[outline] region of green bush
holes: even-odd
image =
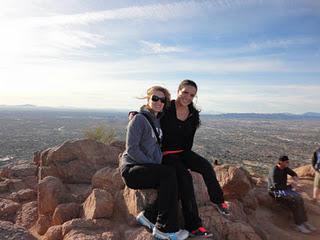
[[[104,125],[99,125],[99,126],[87,129],[86,131],[85,129],[85,137],[91,139],[92,139],[105,144],[109,144],[116,140],[116,133],[114,129],[113,128],[109,128]]]

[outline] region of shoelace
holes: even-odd
[[[222,208],[227,209],[228,209],[228,204],[225,202],[224,202],[221,204]]]

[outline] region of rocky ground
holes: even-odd
[[[0,171],[0,239],[23,240],[35,239],[48,240],[145,240],[152,239],[151,234],[137,224],[134,217],[138,212],[142,210],[145,204],[155,198],[155,191],[134,191],[125,187],[118,170],[118,157],[125,145],[121,142],[116,142],[110,145],[106,145],[90,140],[82,140],[68,141],[61,145],[36,153],[32,163],[24,162],[4,168]],[[294,228],[292,216],[275,203],[268,195],[266,191],[266,183],[264,177],[251,175],[241,167],[234,165],[215,166],[216,174],[223,188],[226,198],[230,203],[232,214],[228,217],[221,216],[210,203],[208,197],[204,183],[200,175],[193,173],[196,194],[200,212],[205,226],[215,234],[215,239],[242,240],[265,240],[278,238],[283,240],[314,239],[319,239],[320,230],[308,235],[297,232]],[[320,206],[311,202],[313,172],[310,166],[303,166],[296,170],[301,178],[300,184],[297,188],[304,198],[310,222],[320,229]]]

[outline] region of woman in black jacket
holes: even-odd
[[[165,114],[161,119],[161,126],[164,138],[162,143],[163,159],[162,163],[166,165],[175,166],[177,177],[185,222],[185,228],[192,234],[206,236],[212,235],[203,227],[199,215],[195,197],[192,177],[189,170],[197,172],[201,174],[207,187],[208,193],[211,201],[221,214],[229,215],[229,209],[224,200],[223,192],[217,179],[212,165],[209,161],[192,151],[195,132],[200,125],[199,111],[194,107],[193,100],[197,93],[198,88],[195,82],[191,80],[183,80],[178,87],[177,99],[171,101],[170,107],[165,110]]]
[[[315,171],[314,183],[313,196],[313,200],[316,204],[320,199],[320,148],[314,152],[312,160],[312,165]]]

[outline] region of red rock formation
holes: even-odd
[[[45,151],[45,153],[41,154],[40,165],[40,180],[49,175],[58,177],[65,183],[91,183],[92,176],[99,170],[109,165],[115,167],[118,165],[118,154],[120,153],[118,148],[110,146],[88,139],[84,139],[84,140],[68,141],[61,145]]]
[[[311,164],[309,165],[307,165],[299,167],[293,170],[299,175],[297,176],[304,178],[302,177],[306,177],[313,178],[315,176],[315,172]]]
[[[72,202],[73,203],[60,204],[56,207],[52,217],[52,225],[60,225],[68,221],[79,217],[80,209],[80,205]]]
[[[87,240],[91,239],[136,240],[153,240],[151,234],[137,224],[135,217],[145,206],[156,198],[156,190],[133,190],[125,187],[118,170],[118,157],[125,145],[121,142],[116,142],[109,146],[90,140],[84,140],[69,141],[59,146],[36,153],[34,159],[34,163],[16,165],[0,170],[0,219],[12,221],[12,223],[0,221],[0,239],[33,239],[26,229],[40,240]],[[217,239],[246,240],[274,239],[275,236],[284,240],[296,240],[300,239],[317,240],[319,232],[311,235],[302,235],[294,230],[291,216],[273,201],[267,192],[265,179],[258,176],[251,177],[247,171],[240,167],[232,165],[215,166],[217,177],[230,204],[232,214],[228,217],[221,216],[209,201],[206,187],[201,176],[196,173],[192,173],[199,210],[204,226],[214,233]],[[310,202],[312,191],[312,181],[313,171],[309,165],[295,170],[303,178],[297,188],[304,198],[310,221],[319,228],[320,207]]]
[[[108,192],[106,190],[100,189],[94,189],[91,194],[83,204],[83,217],[87,219],[109,218],[112,216],[114,208],[114,199],[112,195]]]

